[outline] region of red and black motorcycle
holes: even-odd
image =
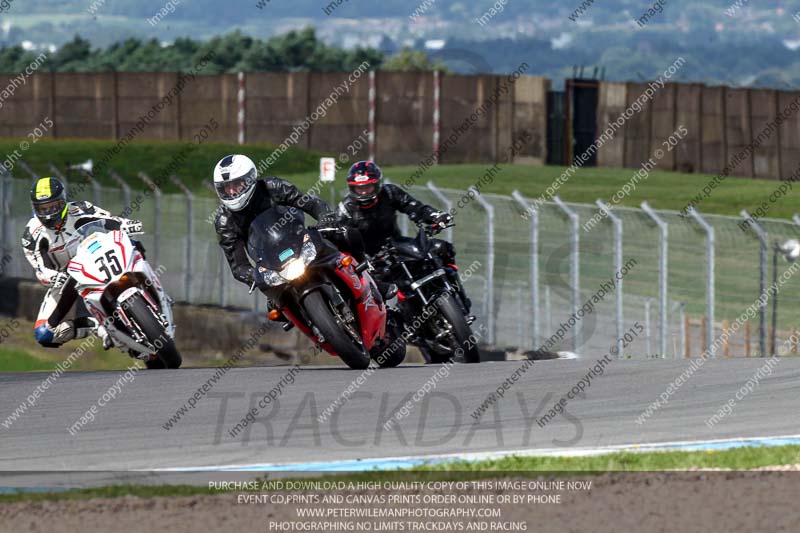
[[[295,325],[319,346],[332,355],[340,357],[351,369],[367,369],[372,358],[382,367],[398,366],[405,358],[406,345],[401,336],[396,334],[393,327],[387,327],[387,308],[375,283],[367,271],[368,263],[360,264],[350,255],[339,251],[314,228],[306,228],[303,213],[293,208],[273,207],[260,215],[250,224],[247,248],[248,254],[256,264],[254,273],[257,285],[265,288],[277,305],[267,315],[273,321],[284,320],[284,329],[288,331]],[[347,229],[334,229],[343,232]]]

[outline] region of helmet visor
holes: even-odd
[[[361,197],[369,197],[375,194],[377,188],[375,183],[369,183],[367,184],[359,185],[355,185],[351,187],[352,190],[356,196]]]
[[[35,214],[40,217],[50,217],[59,214],[64,208],[66,204],[65,200],[62,198],[56,198],[51,200],[34,204],[33,207]]]
[[[219,197],[224,200],[234,200],[245,193],[255,182],[256,170],[254,169],[244,176],[237,178],[215,183],[216,190]]]

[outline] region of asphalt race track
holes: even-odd
[[[519,361],[451,366],[407,366],[374,372],[336,413],[320,423],[318,416],[362,373],[341,367],[301,367],[292,384],[285,376],[292,366],[231,369],[169,431],[163,427],[172,415],[215,373],[215,369],[185,369],[169,371],[139,371],[131,382],[119,381],[124,372],[65,373],[10,428],[0,426],[0,471],[63,470],[119,470],[324,462],[356,459],[529,449],[570,449],[622,444],[791,435],[797,434],[800,409],[800,359],[784,359],[712,429],[705,424],[765,363],[764,359],[707,360],[669,399],[669,403],[640,425],[635,420],[689,365],[685,360],[614,361],[585,390],[585,397],[571,400],[564,413],[541,428],[535,420],[585,376],[595,360],[538,361],[475,423],[472,412],[523,363]],[[33,392],[48,374],[0,374],[0,423]],[[117,383],[123,383],[115,398],[96,410],[95,419],[72,434],[67,430]],[[232,437],[229,432],[254,406],[256,422]],[[382,425],[410,399],[408,414],[387,431]],[[434,389],[414,403],[413,395],[439,372]],[[257,405],[272,390],[277,399],[261,410]]]

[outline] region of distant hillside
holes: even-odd
[[[326,43],[347,48],[366,46],[380,49],[388,56],[405,45],[423,51],[426,44],[445,47],[451,57],[463,51],[479,55],[492,72],[511,72],[523,61],[532,66],[528,72],[560,79],[570,74],[573,65],[604,66],[607,79],[636,80],[651,78],[680,55],[688,61],[678,79],[716,83],[783,87],[800,84],[800,23],[791,16],[800,11],[800,0],[702,0],[662,0],[661,12],[647,12],[653,2],[635,0],[506,0],[501,11],[481,25],[476,21],[501,0],[384,0],[380,2],[357,0],[232,0],[222,4],[215,0],[170,0],[175,9],[154,26],[146,21],[166,5],[167,0],[12,0],[9,9],[0,15],[5,45],[29,42],[31,46],[59,46],[80,34],[98,48],[131,38],[170,42],[181,36],[203,41],[236,30],[260,39],[308,26],[315,26],[317,35]],[[447,61],[452,71],[475,72],[474,62]],[[645,25],[634,22],[646,14]]]

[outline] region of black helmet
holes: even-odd
[[[356,202],[362,206],[368,208],[374,206],[381,189],[382,181],[382,171],[373,161],[359,161],[350,168],[347,178],[347,185]]]
[[[62,227],[68,211],[65,189],[63,185],[58,179],[51,177],[45,177],[37,180],[34,184],[31,190],[31,200],[33,211],[35,215],[43,225],[50,229],[59,229]]]

